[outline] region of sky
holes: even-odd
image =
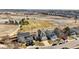
[[[0,9],[79,9],[79,0],[0,0]]]

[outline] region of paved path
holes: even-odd
[[[20,28],[20,24],[17,29],[12,32],[13,33],[11,33],[7,35],[12,36],[16,34],[17,34],[17,33]]]

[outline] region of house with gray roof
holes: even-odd
[[[33,43],[33,39],[32,34],[31,36],[29,32],[21,32],[17,34],[17,41],[19,42],[26,43],[28,45],[32,45]]]

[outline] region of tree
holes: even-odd
[[[14,22],[15,21],[11,20],[11,24],[14,24]]]
[[[45,33],[48,40],[51,40],[51,36],[49,35],[51,35],[50,31],[46,30]]]
[[[64,34],[67,34],[65,35],[70,36],[70,29],[71,28],[67,27],[63,29]]]
[[[54,31],[54,32],[57,36],[58,38],[62,32],[59,28],[55,28]]]
[[[29,18],[26,19],[29,20]]]
[[[75,20],[75,24],[77,21],[77,16],[75,16],[75,19],[74,17]]]
[[[5,21],[5,24],[8,24],[8,21]]]
[[[14,24],[14,21],[13,20],[9,20],[9,24]]]
[[[29,23],[30,22],[26,21],[25,20],[24,25],[28,25]]]
[[[25,20],[25,18],[23,18],[22,21],[23,23]]]
[[[37,40],[41,41],[42,38],[41,33],[42,33],[41,30],[36,31],[38,32],[38,35]]]
[[[9,23],[10,25],[11,21],[9,18]]]
[[[21,24],[21,21],[19,21],[19,24]]]
[[[15,19],[15,24],[18,25],[18,23]]]
[[[24,17],[20,22],[19,20],[19,24],[22,25],[23,25],[25,21]]]

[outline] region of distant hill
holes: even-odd
[[[50,15],[58,16],[67,17],[73,17],[77,16],[78,19],[79,17],[79,10],[62,10],[58,9],[60,10],[48,9],[0,9],[0,12],[7,12],[5,13],[10,12],[16,12],[29,13],[35,13],[35,12],[39,14]]]

